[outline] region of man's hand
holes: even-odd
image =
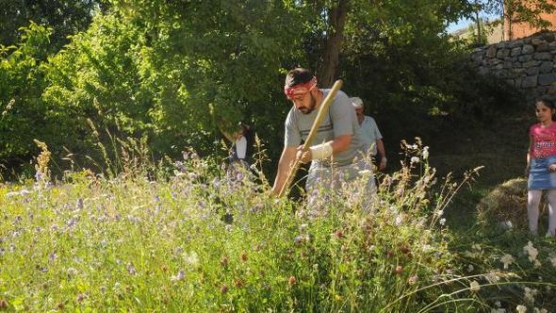
[[[307,163],[311,161],[312,159],[312,153],[310,149],[308,149],[305,151],[303,151],[303,145],[302,145],[297,148],[297,153],[296,158],[302,163]]]
[[[381,159],[380,157],[380,162],[378,168],[380,171],[384,170],[387,166],[387,159],[386,157],[382,157]]]

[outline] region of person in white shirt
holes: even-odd
[[[250,167],[250,163],[252,162],[252,158],[254,143],[254,136],[252,127],[240,121],[235,132],[229,132],[222,130],[222,132],[227,139],[232,143],[230,154],[228,158],[228,164],[229,162],[227,173],[229,177],[235,177],[243,171],[248,171]]]
[[[387,167],[387,161],[385,149],[382,138],[383,137],[375,121],[372,117],[364,115],[364,104],[360,97],[351,97],[350,101],[355,109],[358,121],[361,128],[362,136],[364,143],[364,151],[367,156],[370,154],[374,162],[378,162],[378,170],[382,171]]]

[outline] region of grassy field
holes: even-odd
[[[470,172],[448,180],[437,177],[435,168],[429,165],[429,150],[417,142],[409,144],[405,151],[407,161],[401,169],[384,177],[372,210],[362,210],[362,201],[351,188],[336,196],[328,193],[318,207],[308,207],[302,202],[268,196],[268,183],[263,176],[241,175],[231,182],[217,164],[199,158],[191,151],[184,153],[184,159],[158,165],[137,163],[130,157],[118,175],[103,176],[87,171],[67,172],[63,180],[53,182],[49,178],[47,146],[37,160],[36,179],[0,186],[0,204],[3,209],[0,232],[0,310],[11,312],[50,312],[65,311],[100,312],[524,312],[548,312],[556,307],[553,295],[556,261],[552,238],[531,238],[520,229],[505,230],[490,224],[478,224],[473,203],[479,197],[471,182],[476,175]]]

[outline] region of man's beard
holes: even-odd
[[[314,111],[316,105],[316,101],[312,94],[310,95],[311,99],[309,107],[306,107],[304,106],[297,109],[303,113],[303,114],[307,115]]]

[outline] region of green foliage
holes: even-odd
[[[50,42],[49,37],[51,30],[37,24],[31,23],[30,27],[21,29],[24,34],[21,42],[16,46],[2,47],[0,53],[0,109],[1,113],[0,120],[0,165],[14,171],[21,171],[20,167],[26,163],[35,149],[33,139],[48,136],[49,130],[45,117],[50,108],[40,98],[45,85],[42,61],[46,59]]]
[[[386,18],[404,15],[413,7],[400,4],[383,5],[373,16],[368,11],[358,19],[352,19],[346,33],[348,37],[344,51],[343,71],[345,76],[347,94],[360,96],[366,104],[367,113],[375,118],[386,140],[387,150],[396,149],[398,142],[412,135],[416,135],[435,145],[435,138],[443,138],[443,133],[455,123],[465,122],[468,127],[484,127],[495,119],[500,110],[507,111],[522,105],[524,97],[514,88],[509,86],[503,81],[493,76],[480,75],[468,66],[468,51],[459,49],[449,36],[442,35],[443,20],[436,17],[442,10],[446,10],[446,4],[429,3],[425,14],[418,15],[419,22],[403,19],[406,23]],[[429,17],[428,12],[435,16]]]
[[[106,1],[98,0],[65,1],[49,0],[37,0],[33,1],[11,0],[0,0],[0,44],[7,46],[14,45],[20,41],[20,37],[25,33],[21,28],[26,27],[33,21],[38,24],[52,29],[51,46],[45,47],[45,51],[58,51],[62,46],[68,42],[68,36],[72,35],[87,28],[95,11],[99,9],[106,9]]]
[[[65,134],[63,145],[76,156],[97,155],[93,149],[97,143],[110,144],[110,135],[124,138],[120,134],[133,135],[138,138],[153,128],[149,114],[157,114],[151,85],[143,84],[144,77],[149,75],[149,64],[141,64],[149,61],[150,51],[147,47],[142,47],[141,43],[144,39],[137,28],[112,16],[97,17],[87,33],[77,34],[66,48],[50,60],[47,66],[49,85],[43,95],[43,100],[57,108],[50,114],[54,125],[58,125],[60,133]]]
[[[470,24],[468,27],[467,32],[474,35],[472,36],[473,37],[468,39],[469,43],[467,43],[471,46],[476,46],[478,47],[487,45],[488,41],[488,28],[489,26],[485,23],[484,19],[478,19],[478,20],[475,25]]]
[[[411,133],[421,136],[427,140],[431,131],[439,127],[430,121],[435,119],[434,114],[439,115],[454,109],[454,104],[457,100],[449,86],[450,75],[456,76],[461,75],[448,69],[465,62],[463,56],[453,50],[453,46],[448,37],[442,34],[445,27],[445,17],[453,16],[451,10],[454,3],[446,2],[418,2],[409,3],[397,2],[385,2],[376,8],[370,9],[363,14],[354,14],[346,30],[347,37],[344,52],[343,71],[348,83],[345,91],[352,95],[357,95],[363,98],[368,108],[372,108],[373,116],[378,120],[381,130],[383,129],[394,145]],[[397,123],[380,122],[382,116],[396,116]],[[418,16],[409,12],[421,11]],[[418,128],[420,133],[413,133]]]
[[[179,154],[183,146],[192,146],[202,154],[220,154],[220,150],[215,144],[221,136],[219,132],[223,125],[234,125],[241,120],[253,125],[260,137],[275,147],[270,151],[278,151],[279,135],[282,122],[276,120],[275,116],[285,116],[286,107],[274,99],[281,98],[281,63],[290,57],[295,48],[291,43],[297,40],[296,31],[287,25],[293,24],[296,18],[295,11],[281,2],[270,3],[256,2],[190,2],[186,5],[146,1],[133,1],[123,5],[115,6],[110,14],[97,16],[87,32],[74,36],[71,43],[50,62],[48,69],[50,85],[44,95],[45,101],[55,104],[61,127],[74,130],[67,139],[66,147],[74,153],[88,154],[95,143],[88,130],[87,120],[91,120],[101,131],[106,129],[111,133],[137,137],[146,135],[157,156]],[[276,16],[282,17],[269,24],[268,20]]]
[[[32,155],[32,133],[41,131],[38,139],[53,147],[53,155],[62,172],[67,163],[62,161],[69,153],[75,162],[71,166],[90,167],[87,158],[107,160],[99,145],[112,146],[114,137],[142,139],[153,150],[153,158],[176,157],[187,146],[194,147],[202,157],[209,154],[224,159],[220,132],[241,120],[253,126],[272,160],[277,160],[282,149],[284,117],[291,105],[282,94],[283,75],[290,66],[299,65],[320,69],[330,66],[322,57],[339,52],[341,61],[338,76],[343,79],[346,93],[363,98],[372,110],[391,147],[396,147],[401,139],[418,135],[428,140],[444,125],[470,112],[479,119],[489,120],[482,113],[496,111],[500,102],[511,98],[504,87],[488,88],[482,86],[498,86],[496,81],[478,84],[481,79],[457,65],[465,61],[464,56],[454,52],[454,45],[445,34],[445,25],[469,11],[469,3],[451,0],[435,1],[384,1],[377,3],[354,1],[348,6],[339,6],[332,1],[157,1],[134,0],[130,1],[83,1],[83,7],[73,9],[80,12],[100,6],[87,30],[73,35],[61,51],[51,58],[46,47],[34,59],[47,62],[39,65],[40,79],[28,80],[25,85],[36,94],[31,98],[41,103],[42,111],[24,113],[20,119],[34,126],[34,131],[19,125],[17,137],[12,138],[18,148],[7,147],[5,154],[21,163],[27,163]],[[345,41],[330,45],[330,37],[338,9],[348,9],[344,33]],[[6,79],[3,109],[18,92]],[[386,116],[396,116],[396,122],[386,123]],[[265,172],[272,173],[275,166],[267,163]],[[83,26],[87,19],[76,18],[75,22]],[[13,171],[12,161],[1,161]],[[58,34],[61,30],[55,24],[52,31]],[[114,158],[114,149],[104,149]],[[72,30],[83,29],[72,24]],[[7,54],[14,48],[4,48]],[[31,40],[27,46],[36,46]]]

